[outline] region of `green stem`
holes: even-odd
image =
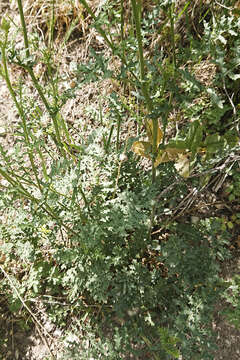
[[[110,41],[105,32],[99,25],[95,24],[95,26],[98,31],[104,39],[113,52],[115,53],[116,49],[113,43]],[[86,1],[87,0],[79,0],[82,5],[84,6],[87,11],[91,16],[94,20],[96,22],[97,22],[97,18],[91,9]]]
[[[143,50],[140,19],[141,7],[141,2],[137,6],[136,0],[131,0],[132,5],[133,13],[136,29],[136,34],[138,45],[138,49],[140,69],[140,73],[141,89],[146,102],[147,109],[149,114],[153,111],[153,106],[151,98],[149,94],[146,78],[145,69],[145,63],[144,59]],[[152,156],[153,154],[152,163],[152,183],[154,183],[156,179],[156,170],[154,164],[157,154],[157,143],[158,123],[158,119],[154,118],[152,119],[153,131],[152,138],[153,136],[152,147]]]
[[[52,47],[54,31],[55,19],[55,0],[52,0],[52,7],[50,23],[50,32],[48,40],[48,48],[51,49]]]
[[[141,3],[139,2],[137,6],[136,0],[131,0],[135,25],[136,29],[136,34],[138,46],[139,61],[140,67],[140,75],[141,87],[142,93],[145,99],[147,108],[149,114],[151,114],[153,109],[153,104],[150,96],[148,90],[145,71],[145,64],[143,50],[141,30],[140,18],[141,10]],[[152,126],[153,130],[152,139],[152,185],[156,180],[156,169],[154,165],[157,154],[157,144],[158,122],[158,118],[152,118]],[[151,211],[149,231],[149,241],[151,238],[151,230],[154,224],[155,211],[156,207],[154,203]]]
[[[123,44],[124,38],[124,0],[121,0],[121,41]]]
[[[118,111],[117,112],[117,118],[118,116],[117,123],[117,134],[116,149],[118,153],[120,146],[120,132],[121,124],[122,120],[120,115]]]
[[[6,33],[5,45],[1,47],[2,53],[2,60],[4,72],[3,75],[7,85],[9,92],[12,97],[19,114],[22,122],[23,129],[25,142],[27,146],[27,151],[32,168],[40,191],[42,192],[42,188],[38,175],[37,168],[36,168],[33,156],[33,152],[31,148],[32,146],[29,137],[24,111],[22,107],[18,102],[10,80],[8,72],[6,56],[5,47],[7,40],[7,35]]]
[[[22,2],[21,0],[17,0],[18,4],[18,6],[20,17],[23,32],[24,40],[24,46],[25,44],[27,58],[31,57],[30,56],[29,45],[27,33],[25,21],[24,16]]]
[[[172,47],[173,55],[174,73],[174,77],[175,79],[175,75],[177,66],[176,59],[175,40],[174,23],[174,3],[170,6],[169,13],[170,22],[171,30],[171,35]]]
[[[29,74],[37,91],[45,106],[53,122],[56,135],[56,137],[59,149],[63,156],[65,154],[62,149],[61,142],[61,138],[59,129],[56,116],[57,116],[57,112],[52,110],[50,105],[45,96],[40,85],[39,85],[38,81],[35,76],[31,66],[26,65],[28,66],[25,67]],[[29,44],[26,26],[24,16],[22,2],[21,0],[17,0],[23,33],[24,39],[24,46],[25,44],[27,58],[31,57],[30,56]]]
[[[44,213],[45,212],[54,219],[62,226],[67,230],[73,234],[76,235],[78,234],[68,226],[67,225],[63,223],[62,219],[60,218],[55,214],[53,209],[46,203],[43,205],[41,200],[35,197],[23,187],[23,185],[8,174],[5,170],[0,167],[0,175],[8,181],[18,192],[21,195],[27,199],[31,201],[43,209]]]
[[[42,89],[37,80],[32,69],[28,66],[27,65],[26,69],[31,77],[32,80],[36,89],[37,89],[38,93],[44,104],[49,114],[52,119],[56,136],[57,141],[61,151],[62,152],[61,142],[61,138],[57,120],[57,114],[58,112],[51,109],[51,107],[46,98],[42,90]]]
[[[97,24],[94,25],[99,34],[104,38],[104,39],[112,51],[113,54],[119,57],[119,58],[126,67],[128,67],[127,61],[123,55],[122,56],[118,50],[118,47],[120,46],[115,46],[113,42],[109,40],[109,39],[104,30]],[[85,8],[89,14],[94,20],[96,22],[97,22],[97,18],[87,3],[86,0],[79,0],[80,2]],[[137,82],[138,79],[137,77],[132,70],[129,70],[129,72]],[[128,80],[128,82],[132,83],[131,80]]]
[[[43,176],[45,180],[45,181],[49,181],[49,178],[47,173],[47,169],[43,154],[42,152],[39,144],[37,144],[36,149],[40,157],[41,161]]]
[[[122,66],[127,63],[126,58],[126,48],[125,44],[124,27],[124,0],[121,0],[121,33],[121,43],[122,53],[121,58]],[[127,83],[125,82],[123,82],[123,91],[125,94],[126,90],[126,87]]]
[[[152,110],[152,102],[150,97],[148,91],[145,73],[145,64],[143,52],[142,37],[141,32],[140,17],[140,13],[141,9],[140,8],[140,4],[138,5],[136,4],[136,0],[131,0],[136,30],[136,34],[138,46],[139,61],[140,67],[140,75],[141,87],[143,95],[145,99],[148,110],[150,113]]]
[[[140,73],[141,81],[144,81],[145,77],[145,65],[143,53],[142,37],[141,33],[141,29],[140,20],[141,22],[140,15],[141,9],[139,6],[141,5],[137,5],[136,0],[131,0],[133,12],[133,16],[135,24],[136,29],[136,33],[138,45],[138,49],[140,66]]]

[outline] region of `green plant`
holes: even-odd
[[[111,196],[114,190],[113,168],[108,169],[108,178],[105,165],[102,170],[108,185],[100,190],[98,184],[91,183],[92,189],[91,207],[85,207],[83,214],[83,222],[79,221],[78,211],[76,207],[70,207],[71,199],[64,200],[66,220],[71,217],[72,226],[77,235],[71,237],[69,246],[59,231],[59,226],[48,218],[40,208],[30,219],[26,208],[26,214],[20,207],[17,217],[15,210],[9,218],[8,223],[1,225],[1,235],[5,240],[4,251],[8,254],[11,246],[11,261],[19,259],[22,268],[21,282],[17,284],[28,303],[37,298],[59,299],[57,304],[49,302],[48,315],[54,322],[66,327],[69,314],[78,313],[79,323],[71,323],[74,333],[85,324],[91,346],[88,348],[82,343],[82,358],[90,356],[101,356],[114,359],[131,353],[137,357],[146,354],[169,356],[177,353],[173,340],[176,335],[179,339],[178,346],[181,354],[190,352],[191,356],[204,347],[205,336],[209,336],[208,331],[198,330],[202,320],[206,327],[207,316],[221,289],[221,284],[217,277],[218,267],[216,261],[217,256],[222,258],[226,256],[224,248],[226,233],[221,234],[221,224],[214,220],[202,224],[200,228],[178,224],[171,227],[171,236],[165,244],[148,240],[148,224],[152,201],[156,193],[156,188],[150,192],[144,188],[145,179],[141,174],[141,169],[134,175],[141,183],[136,191],[122,190],[114,200]],[[59,184],[64,192],[64,182],[68,187],[68,191],[73,192],[69,185],[69,175],[65,173],[65,177]],[[90,157],[94,163],[94,154],[85,153],[86,161],[82,160],[82,165],[89,166]],[[164,332],[164,338],[159,342],[159,326]],[[195,342],[195,336],[202,336],[201,345]],[[89,181],[95,179],[90,176],[82,186],[89,186]],[[192,346],[187,339],[190,335],[192,339]],[[192,319],[198,322],[192,328]],[[73,359],[74,353],[70,347],[69,351]],[[79,343],[77,347],[76,360],[79,353]],[[164,265],[169,273],[164,275]],[[96,331],[101,340],[95,338]],[[2,202],[5,197],[2,193]]]
[[[232,170],[231,170],[229,175],[231,176],[232,182],[227,185],[226,190],[225,190],[228,196],[229,201],[235,201],[239,198],[240,194],[240,189],[239,172],[239,168],[235,166]]]
[[[226,283],[227,288],[223,295],[223,298],[227,301],[228,305],[222,312],[228,321],[238,329],[239,329],[240,311],[240,304],[239,300],[240,286],[239,288],[240,283],[240,279],[239,275],[235,275],[231,280]]]
[[[92,81],[110,80],[117,87],[106,100],[109,114],[100,105],[98,109],[88,109],[87,116],[93,120],[94,128],[85,134],[72,132],[60,114],[61,106],[75,93],[70,89],[60,94],[58,85],[61,80],[58,71],[54,74],[51,54],[53,50],[54,5],[52,11],[48,48],[43,48],[41,60],[48,66],[49,85],[35,79],[31,57],[38,46],[29,40],[22,9],[22,2],[18,0],[25,46],[23,54],[19,54],[9,36],[9,23],[3,19],[2,28],[4,38],[1,42],[2,58],[1,76],[5,79],[22,121],[16,130],[18,142],[12,152],[0,145],[0,175],[5,181],[1,182],[0,209],[5,219],[0,225],[0,232],[6,264],[2,269],[4,285],[8,290],[9,308],[16,312],[24,302],[29,308],[38,301],[43,303],[50,319],[64,330],[63,339],[66,344],[66,351],[61,358],[80,359],[98,358],[103,359],[136,358],[173,359],[181,356],[185,359],[213,359],[214,341],[210,326],[216,301],[223,289],[223,283],[219,277],[219,262],[229,257],[227,246],[229,235],[219,218],[205,218],[195,225],[188,222],[188,218],[171,217],[175,209],[190,187],[201,191],[210,179],[201,173],[209,175],[237,148],[238,137],[235,129],[238,123],[231,102],[224,88],[227,78],[224,67],[232,74],[238,67],[233,63],[221,66],[218,48],[214,49],[214,32],[218,33],[217,45],[226,27],[231,48],[231,30],[238,27],[234,19],[230,22],[210,18],[205,26],[205,46],[196,38],[192,39],[187,50],[177,51],[176,27],[181,16],[188,11],[189,1],[180,12],[173,1],[155,2],[151,5],[132,0],[129,9],[123,1],[101,3],[98,13],[84,0],[80,0],[85,12],[91,16],[93,25],[112,53],[106,55],[94,46],[90,48],[88,61],[75,66],[76,83],[80,89]],[[208,46],[214,63],[219,65],[223,77],[210,86],[205,85],[184,67],[189,56],[197,64],[203,60]],[[27,101],[26,89],[21,82],[14,88],[10,80],[8,61],[17,62],[29,75],[45,108],[36,105],[33,97]],[[165,36],[168,49],[161,49],[157,45],[153,56],[149,44],[156,34]],[[150,160],[151,167],[135,159],[131,149]],[[220,122],[232,106],[229,125],[226,129]],[[11,288],[9,279],[13,279],[21,299]],[[53,124],[42,124],[47,112]],[[157,18],[162,12],[165,18],[160,27]],[[234,55],[238,45],[233,40]],[[146,133],[148,141],[139,140]],[[31,166],[26,165],[26,153]],[[44,99],[47,93],[52,101]]]

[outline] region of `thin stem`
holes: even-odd
[[[22,2],[21,0],[17,0],[18,6],[20,17],[23,32],[24,40],[24,46],[25,44],[27,58],[31,57],[30,56],[29,43],[27,33],[25,21],[24,16]]]
[[[139,61],[140,67],[140,75],[141,87],[143,95],[145,99],[148,110],[150,113],[152,110],[152,102],[150,97],[148,91],[145,73],[145,64],[143,52],[142,37],[141,32],[140,17],[140,13],[141,9],[140,8],[140,4],[138,5],[136,4],[136,0],[131,0],[133,12],[134,22],[135,20],[136,34],[138,46]]]
[[[175,42],[175,38],[174,25],[175,27],[174,20],[174,3],[170,6],[169,13],[171,29],[171,35],[172,47],[173,55],[174,73],[174,77],[175,79],[176,67],[177,69],[176,57]]]
[[[112,50],[115,54],[116,49],[113,43],[113,42],[110,41],[105,32],[99,25],[95,24],[95,26],[98,31],[104,39],[108,45]],[[97,22],[97,18],[91,9],[86,1],[87,0],[79,0],[81,4],[85,7],[87,11],[91,16],[94,20],[96,22]]]
[[[121,0],[121,33],[121,39],[122,57],[124,59],[121,59],[122,65],[126,64],[126,47],[125,43],[124,28],[124,0]],[[127,82],[123,82],[123,90],[125,94]]]
[[[121,124],[122,120],[120,115],[118,111],[117,112],[117,118],[118,116],[117,123],[117,137],[116,146],[116,150],[119,151],[120,145],[120,132]]]
[[[141,89],[146,102],[147,109],[149,114],[153,111],[153,106],[151,98],[149,94],[147,84],[145,70],[145,63],[144,59],[143,50],[141,30],[140,17],[141,10],[141,6],[140,2],[137,6],[136,0],[131,0],[132,5],[133,13],[136,29],[136,34],[138,45],[139,62],[140,66],[140,71]],[[152,183],[154,183],[156,179],[156,170],[154,166],[155,159],[157,155],[157,144],[158,122],[158,118],[152,118],[152,125],[153,129],[152,140]]]
[[[0,175],[8,181],[18,192],[20,194],[27,199],[38,205],[45,212],[54,219],[62,226],[65,228],[74,235],[78,234],[68,226],[67,225],[63,223],[62,219],[60,218],[55,214],[53,209],[46,203],[43,206],[43,202],[39,199],[35,197],[26,189],[25,189],[21,183],[17,181],[7,173],[4,169],[0,167]]]
[[[7,85],[9,91],[11,95],[19,114],[22,122],[23,130],[24,134],[25,142],[27,146],[27,150],[30,162],[37,182],[40,191],[42,192],[42,187],[39,179],[37,170],[33,157],[33,152],[31,148],[32,146],[30,141],[24,112],[22,107],[17,100],[16,96],[11,83],[8,72],[6,56],[5,47],[5,45],[1,47],[2,51],[2,60],[4,72],[3,75]],[[6,36],[5,43],[6,45],[7,39],[7,33]]]
[[[94,25],[96,29],[99,33],[104,39],[112,51],[113,54],[119,57],[119,58],[126,67],[128,67],[127,61],[126,60],[124,56],[120,54],[120,53],[118,50],[118,46],[115,46],[113,42],[109,40],[108,36],[107,36],[105,31],[97,24],[96,25],[97,19],[97,18],[87,3],[86,0],[79,0],[80,2],[85,8],[89,14],[94,20],[95,21],[95,25]],[[136,82],[138,79],[136,75],[135,75],[133,71],[128,69],[129,73],[132,75]],[[129,78],[128,80],[131,84],[131,80]],[[126,81],[125,79],[122,81]]]
[[[58,146],[62,155],[65,155],[64,151],[62,150],[60,133],[56,117],[57,112],[52,110],[50,105],[45,96],[40,85],[39,85],[38,81],[35,76],[31,66],[26,65],[28,66],[25,67],[29,74],[37,91],[45,106],[49,114],[53,121],[55,131],[57,140]],[[21,0],[17,0],[18,4],[18,6],[21,22],[23,32],[24,40],[24,46],[25,44],[27,58],[31,57],[30,56],[29,44],[26,26],[24,16],[22,2]]]
[[[48,40],[48,48],[51,49],[52,47],[54,31],[55,19],[55,0],[52,0],[52,7],[50,23],[50,32]]]
[[[57,111],[52,110],[51,107],[44,94],[41,87],[38,82],[32,69],[28,66],[27,65],[26,69],[31,77],[32,80],[36,89],[37,89],[38,93],[42,100],[49,114],[53,121],[57,141],[61,151],[62,153],[62,147],[60,146],[61,142],[61,138],[59,129],[57,121]]]
[[[138,7],[141,6],[136,4],[136,0],[131,0],[133,12],[133,15],[136,29],[136,33],[138,45],[138,49],[140,66],[140,73],[141,81],[144,81],[145,79],[145,65],[143,53],[142,37],[141,32],[140,17],[140,13],[141,9]]]
[[[153,104],[150,96],[148,90],[145,71],[145,64],[143,50],[142,40],[140,19],[141,9],[141,2],[139,2],[137,6],[136,0],[131,0],[135,25],[136,29],[136,34],[138,45],[138,49],[140,69],[140,73],[141,87],[142,93],[145,99],[147,108],[149,114],[151,114],[153,109]],[[152,127],[153,131],[152,136],[152,183],[155,183],[156,179],[156,169],[154,165],[157,154],[157,144],[158,122],[158,118],[152,118]],[[154,203],[151,211],[149,231],[149,241],[151,238],[151,231],[154,224],[155,211],[156,207]]]
[[[124,0],[121,0],[121,41],[123,44],[124,38]]]

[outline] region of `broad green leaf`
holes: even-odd
[[[224,145],[224,141],[226,141],[225,139],[218,134],[216,133],[217,134],[213,134],[206,137],[205,144],[206,149],[207,153],[214,153],[222,149]]]
[[[192,154],[192,156],[190,157],[194,158],[196,154],[198,149],[201,145],[203,136],[203,130],[201,125],[199,121],[197,120],[193,122],[192,122],[190,126],[186,141],[188,149],[189,149]]]
[[[169,148],[173,148],[181,150],[187,150],[188,148],[187,143],[185,139],[170,139],[167,145],[168,150]]]
[[[136,153],[138,155],[151,159],[151,156],[150,156],[152,148],[151,144],[148,142],[141,141],[137,141],[133,143],[132,147],[132,151]]]

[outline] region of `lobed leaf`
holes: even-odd
[[[149,159],[151,159],[151,154],[150,156],[152,149],[152,145],[148,142],[141,141],[137,141],[133,143],[132,147],[132,151],[136,153],[138,155],[145,157]]]
[[[185,150],[180,149],[176,148],[167,148],[163,150],[160,149],[158,153],[157,157],[155,161],[154,165],[156,168],[159,164],[171,161],[176,161],[174,160],[178,159],[178,155],[183,153]]]

